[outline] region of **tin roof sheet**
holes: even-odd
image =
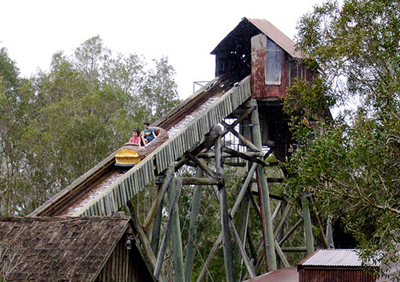
[[[344,267],[362,267],[362,261],[357,252],[357,250],[353,249],[332,249],[326,250],[320,249],[322,250],[318,250],[298,264],[301,266],[332,266],[337,267],[335,266]],[[377,264],[371,263],[370,266],[378,266]]]
[[[257,277],[244,281],[245,282],[283,282],[281,281],[290,282],[298,282],[299,280],[299,275],[296,268],[283,268],[276,271],[273,271]]]

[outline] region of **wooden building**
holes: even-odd
[[[371,272],[367,272],[363,265],[360,257],[355,249],[320,249],[308,256],[298,264],[299,282],[328,282],[332,281],[351,282],[373,282],[377,279],[375,274]],[[379,265],[372,263],[367,267],[378,268]]]
[[[274,153],[281,160],[286,160],[291,142],[291,135],[288,128],[288,121],[282,109],[287,89],[295,78],[300,78],[311,81],[313,74],[305,67],[303,54],[295,50],[295,43],[267,20],[243,18],[236,28],[231,31],[217,46],[211,53],[216,56],[216,76],[228,75],[239,80],[251,74],[251,84],[252,98],[257,99],[258,102],[262,132],[262,139],[263,145],[275,144]]]
[[[136,245],[132,232],[130,219],[123,217],[81,217],[77,218],[65,217],[28,217],[18,218],[0,218],[0,277],[8,281],[94,281],[98,282],[107,281],[156,281]]]

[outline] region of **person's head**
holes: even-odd
[[[134,137],[136,137],[140,135],[140,130],[138,129],[134,129],[132,134],[133,134]]]
[[[145,129],[148,129],[149,128],[149,124],[150,123],[146,122],[144,123],[143,124]]]

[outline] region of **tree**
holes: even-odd
[[[287,168],[292,178],[287,182],[287,190],[295,200],[305,192],[312,194],[317,212],[343,221],[362,249],[362,256],[366,260],[382,253],[380,261],[387,265],[392,262],[399,262],[400,222],[400,195],[399,184],[400,166],[399,73],[399,52],[400,32],[398,28],[400,9],[398,1],[358,0],[345,0],[341,6],[333,0],[315,7],[313,12],[302,17],[298,26],[298,48],[309,55],[307,61],[308,65],[316,74],[316,80],[310,84],[299,80],[289,91],[288,97],[285,101],[285,110],[293,119],[292,129],[299,144],[293,155]],[[353,97],[357,97],[360,103],[352,110],[346,110],[333,122],[327,122],[323,113],[333,104],[342,105]],[[315,131],[311,124],[319,124],[319,130]]]
[[[27,168],[24,159],[23,128],[29,124],[30,120],[26,118],[30,110],[30,101],[33,93],[29,85],[28,81],[19,77],[19,71],[14,62],[9,57],[6,49],[1,47],[0,52],[0,215],[11,214],[22,206],[27,197],[25,193],[27,188],[26,183],[26,176],[23,171]],[[20,189],[13,189],[18,186]]]
[[[115,54],[104,46],[100,37],[96,36],[82,43],[70,57],[61,52],[53,55],[49,72],[40,71],[29,80],[19,78],[19,71],[3,50],[0,54],[0,96],[1,118],[0,131],[1,148],[0,157],[2,167],[0,179],[1,203],[3,215],[20,214],[28,214],[119,147],[127,140],[135,127],[141,128],[144,121],[152,122],[157,116],[147,115],[143,108],[145,98],[142,91],[146,87],[148,96],[155,97],[152,105],[159,114],[169,110],[179,102],[173,75],[173,69],[164,57],[157,65],[157,71],[146,69],[143,59],[136,55],[125,56],[121,54]],[[163,68],[169,71],[162,72]]]

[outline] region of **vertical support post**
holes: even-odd
[[[266,253],[267,265],[267,270],[272,271],[277,270],[275,250],[273,232],[273,228],[271,212],[270,203],[269,191],[266,177],[264,169],[261,165],[258,165],[257,170],[257,182],[259,191],[261,206],[262,220],[264,239],[264,244]],[[261,151],[262,147],[262,142],[260,125],[257,101],[253,99],[250,102],[251,106],[256,106],[257,109],[253,111],[251,115],[252,131],[253,142]]]
[[[162,199],[160,205],[158,206],[156,214],[154,219],[152,232],[151,241],[151,246],[152,250],[156,257],[158,254],[158,250],[160,238],[161,223],[163,206],[163,200],[165,199]]]
[[[171,227],[173,219],[173,215],[175,211],[176,203],[178,202],[179,194],[180,196],[181,185],[176,187],[176,180],[174,179],[173,178],[169,186],[169,190],[171,190],[175,191],[172,202],[170,203],[169,212],[169,216],[165,229],[164,233],[159,252],[158,252],[156,264],[154,272],[154,276],[158,279],[160,277],[163,261],[171,231]]]
[[[187,282],[191,281],[191,276],[193,264],[194,254],[194,239],[196,235],[197,231],[197,224],[200,206],[200,198],[202,190],[202,185],[195,188],[192,201],[192,209],[191,209],[188,239],[188,242],[186,247],[185,264],[185,278]],[[204,174],[202,169],[197,168],[196,175],[197,178],[201,178]]]
[[[173,169],[169,168],[167,171],[165,180],[163,184],[159,190],[159,194],[156,199],[156,201],[159,200],[159,202],[154,218],[152,233],[151,240],[151,247],[156,257],[158,253],[157,253],[159,245],[160,237],[161,223],[163,206],[164,196],[165,192],[168,188],[171,181],[173,177]],[[146,220],[150,225],[150,220],[148,220],[149,216]]]
[[[181,190],[182,186],[182,181],[179,177],[176,182],[176,186],[172,185],[168,191],[168,196],[170,205],[174,205],[174,211],[171,216],[172,216],[172,223],[171,227],[172,235],[172,243],[174,254],[174,263],[175,277],[175,281],[185,281],[182,246],[181,236],[181,232],[179,218],[179,214],[178,205],[176,199],[174,202],[174,197],[177,192]]]
[[[229,217],[227,203],[227,197],[225,187],[224,178],[223,180],[224,174],[222,162],[221,141],[221,137],[217,137],[219,138],[215,141],[215,150],[216,154],[215,158],[217,175],[222,178],[222,183],[218,185],[220,206],[221,217],[221,221],[223,237],[223,248],[224,258],[226,277],[226,281],[231,282],[235,281],[234,278],[234,273],[233,260],[231,246],[231,242],[229,224]]]
[[[305,238],[307,251],[307,255],[308,255],[314,252],[314,244],[311,219],[309,208],[309,202],[306,197],[308,196],[305,193],[302,198],[303,213],[304,223]]]
[[[328,216],[326,228],[326,237],[328,248],[334,248],[334,244],[332,230],[332,221],[331,216]]]

